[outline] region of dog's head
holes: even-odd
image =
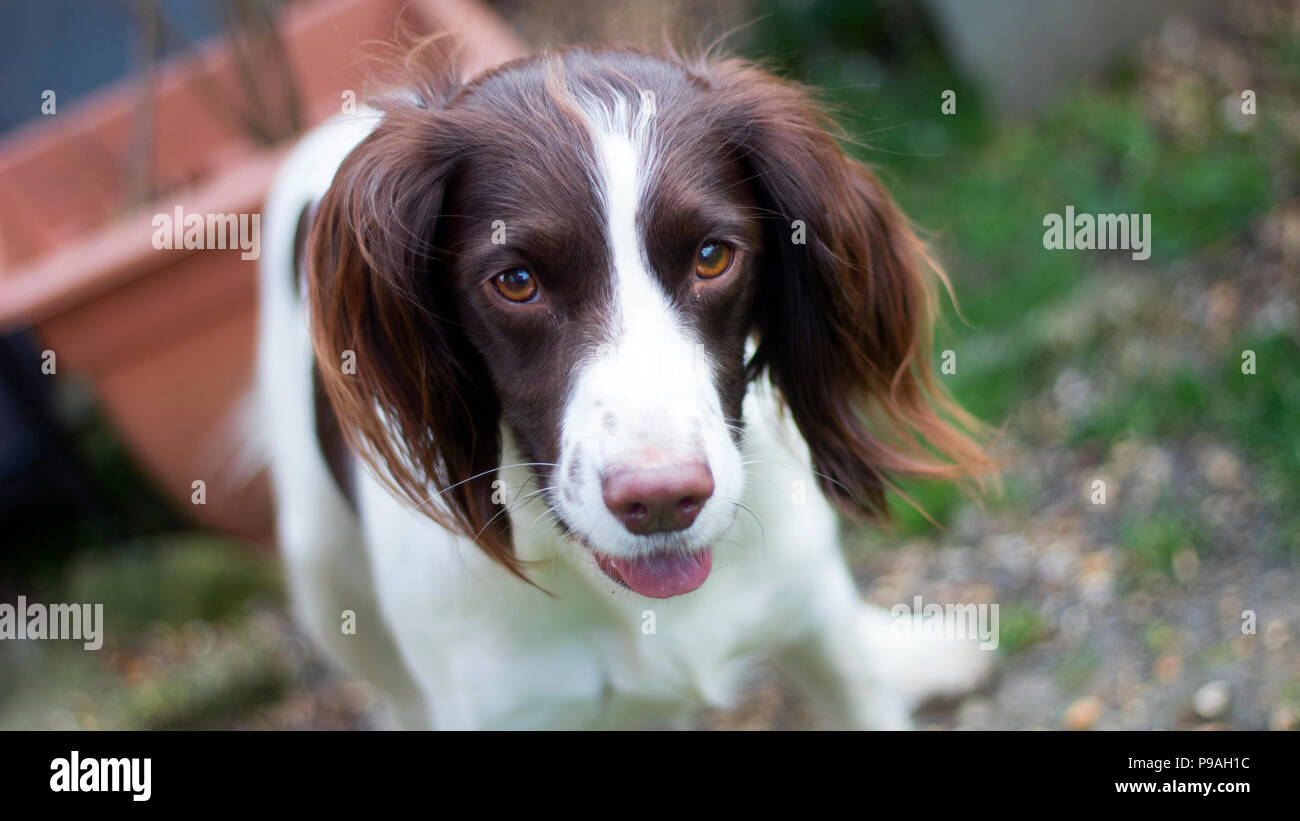
[[[954,411],[933,383],[927,355],[934,296],[917,259],[923,255],[905,220],[869,170],[845,155],[806,92],[738,60],[704,59],[691,64],[630,52],[575,49],[511,63],[460,87],[431,70],[411,92],[385,103],[382,123],[346,160],[321,204],[311,239],[309,275],[313,336],[326,388],[358,451],[384,478],[437,521],[475,538],[494,557],[521,573],[511,549],[509,519],[492,497],[504,421],[519,445],[563,531],[590,550],[606,575],[646,596],[672,596],[698,588],[710,570],[712,545],[730,526],[742,493],[742,399],[749,381],[767,372],[799,427],[828,496],[849,510],[879,511],[890,475],[956,476],[981,459],[980,450],[950,421]],[[355,373],[340,372],[341,351],[355,353]],[[746,342],[758,344],[746,362]]]

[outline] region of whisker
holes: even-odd
[[[417,509],[461,485],[498,471],[518,467],[530,467],[535,466],[558,467],[557,463],[541,462],[524,462],[505,465],[486,470],[450,485],[425,499],[416,505]]]
[[[510,513],[519,508],[524,506],[530,499],[551,489],[549,486],[540,488],[521,497],[517,496],[510,504],[503,505],[501,510],[488,520],[482,528],[474,535],[474,542],[501,516]],[[547,509],[550,509],[548,504]]]
[[[723,500],[748,513],[754,520],[757,527],[759,528],[762,541],[763,548],[766,549],[766,542],[765,529],[760,519],[754,511],[746,504],[740,500],[722,496]]]
[[[856,495],[846,486],[841,482],[826,474],[815,469],[811,469],[812,474],[816,477],[824,480],[838,487],[844,491],[849,498],[856,498]],[[742,462],[743,465],[756,464],[770,464],[791,467],[792,463],[769,460],[752,459]]]

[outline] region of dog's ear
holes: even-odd
[[[765,220],[763,278],[754,321],[760,343],[749,365],[749,378],[768,372],[808,444],[824,492],[846,511],[885,514],[884,495],[893,477],[954,478],[986,472],[992,464],[975,438],[979,425],[950,400],[933,375],[930,346],[937,303],[933,279],[942,279],[897,206],[868,169],[844,153],[835,136],[835,126],[803,89],[736,59],[700,63],[693,68],[712,89],[720,138],[745,164]]]
[[[446,265],[434,245],[447,182],[458,164],[458,142],[434,89],[389,102],[379,125],[344,161],[320,204],[312,229],[306,262],[312,337],[323,385],[355,452],[386,482],[420,511],[446,527],[474,539],[492,557],[520,573],[511,545],[509,521],[492,502],[492,485],[501,455],[500,409],[480,357],[468,343],[455,312]]]

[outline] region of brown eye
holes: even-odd
[[[730,267],[734,253],[732,246],[719,242],[710,241],[705,243],[698,252],[695,264],[695,271],[697,276],[704,279],[714,278],[726,272]]]
[[[535,278],[524,268],[513,268],[497,274],[493,281],[494,286],[501,295],[510,301],[522,303],[529,302],[535,299],[538,293],[538,288]]]

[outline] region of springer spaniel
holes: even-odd
[[[454,80],[444,48],[431,39],[411,52],[411,86],[377,106],[323,125],[304,139],[279,173],[266,208],[259,373],[282,547],[297,608],[310,633],[338,662],[382,691],[395,726],[457,728],[674,726],[705,704],[728,704],[755,658],[769,659],[805,690],[830,727],[905,728],[920,698],[972,688],[989,665],[972,643],[901,636],[886,612],[862,603],[840,552],[836,511],[879,513],[892,476],[958,478],[989,466],[970,421],[934,382],[928,353],[935,299],[924,251],[876,177],[842,151],[826,118],[803,90],[740,60],[660,58],[629,50],[570,49],[506,64],[463,84]]]

